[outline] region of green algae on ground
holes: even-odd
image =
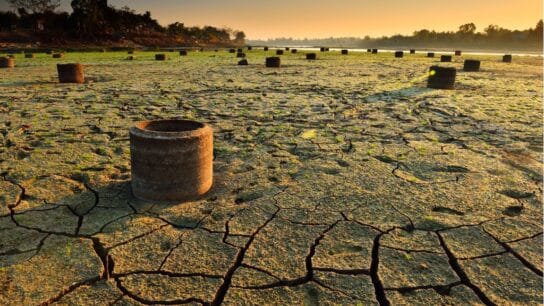
[[[127,61],[125,52],[67,53],[59,61],[41,53],[31,60],[16,54],[17,68],[0,71],[0,277],[0,303],[8,305],[49,303],[86,304],[90,302],[130,304],[146,303],[305,304],[472,304],[539,304],[542,300],[542,57],[516,57],[510,65],[493,56],[470,56],[483,62],[479,74],[459,72],[455,91],[426,89],[427,68],[439,61],[418,54],[395,60],[390,54],[351,53],[345,57],[336,52],[321,53],[317,61],[306,62],[304,52],[282,56],[282,68],[272,71],[263,67],[267,52],[256,50],[246,52],[250,66],[238,66],[236,58],[226,52],[190,52],[187,57],[170,56],[169,60],[157,63],[152,52],[138,52],[137,60]],[[210,123],[214,129],[215,183],[211,192],[199,201],[174,205],[138,201],[131,196],[128,128],[136,121],[161,118],[188,118]],[[87,82],[79,85],[57,83],[56,62],[79,62],[86,65]],[[463,59],[457,58],[444,66],[460,67]]]

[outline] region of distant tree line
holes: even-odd
[[[5,33],[24,32],[39,40],[77,40],[89,42],[112,41],[127,40],[144,37],[153,37],[156,42],[164,42],[191,45],[241,45],[245,43],[245,36],[244,32],[210,26],[201,27],[187,27],[182,23],[176,22],[164,27],[151,17],[151,13],[147,11],[141,15],[128,7],[124,7],[119,9],[109,5],[107,0],[71,0],[72,14],[57,11],[60,5],[60,0],[7,0],[17,12],[5,11],[0,11],[0,31]]]
[[[310,39],[303,39],[299,40],[290,38],[281,38],[262,41],[250,41],[249,44],[264,45],[280,45],[320,46],[337,47],[368,48],[392,48],[396,47],[417,48],[459,48],[492,49],[531,50],[542,50],[543,40],[543,21],[539,20],[535,27],[525,30],[511,30],[500,27],[496,25],[490,25],[481,32],[476,32],[477,29],[474,23],[469,23],[461,25],[456,32],[438,32],[425,29],[416,31],[411,36],[397,35],[388,37],[372,38],[368,36],[361,38],[348,37],[340,38]]]

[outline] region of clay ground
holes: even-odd
[[[542,303],[542,58],[515,57],[512,64],[501,63],[498,56],[463,56],[443,65],[461,67],[464,58],[482,59],[481,73],[458,72],[456,91],[425,89],[428,68],[439,61],[421,54],[395,59],[391,53],[341,55],[337,52],[318,53],[318,61],[307,62],[302,54],[282,56],[283,69],[265,69],[263,51],[247,51],[250,66],[240,67],[233,55],[223,52],[191,52],[187,58],[169,52],[170,61],[154,62],[152,53],[136,52],[136,61],[125,61],[126,53],[69,53],[60,61],[86,63],[87,82],[82,85],[60,85],[56,79],[55,60],[42,53],[32,60],[16,56],[17,68],[0,72],[0,305],[62,304],[71,305],[207,304],[244,305],[408,305],[538,305]],[[211,123],[215,134],[215,186],[202,201],[172,205],[142,202],[131,197],[128,128],[137,120],[180,117]]]

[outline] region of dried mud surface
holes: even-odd
[[[16,68],[0,70],[0,305],[64,304],[137,305],[145,304],[278,305],[292,304],[323,305],[425,304],[430,305],[540,305],[542,301],[542,58],[515,57],[512,64],[501,63],[497,57],[481,56],[482,72],[470,73],[459,71],[455,91],[425,89],[427,69],[438,61],[413,54],[399,60],[390,55],[318,53],[318,61],[307,62],[303,53],[282,56],[282,69],[264,69],[264,51],[246,51],[250,66],[238,67],[235,56],[224,51],[195,53],[182,57],[170,52],[168,62],[153,61],[154,53],[137,52],[135,61],[125,61],[125,53],[67,53],[62,62],[86,63],[87,83],[79,85],[57,84],[54,60],[43,54],[29,60],[16,55]],[[138,201],[131,196],[128,129],[133,122],[160,118],[189,118],[211,123],[215,133],[215,183],[212,191],[199,201],[174,205]],[[445,65],[462,67],[462,56]]]

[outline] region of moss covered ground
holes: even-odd
[[[318,61],[306,61],[303,53],[282,55],[282,69],[264,68],[265,57],[275,52],[246,51],[249,66],[238,66],[236,56],[223,51],[190,52],[186,58],[170,51],[166,62],[153,61],[155,52],[136,52],[131,62],[124,52],[68,53],[60,60],[41,53],[31,60],[16,54],[16,69],[0,69],[0,305],[62,304],[137,305],[143,304],[308,305],[405,305],[542,305],[542,93],[542,57],[514,57],[513,64],[502,63],[499,57],[464,55],[447,64],[418,53],[397,60],[391,53],[318,53]],[[214,129],[215,181],[212,191],[202,200],[174,205],[138,201],[131,196],[128,128],[137,121],[161,118],[188,118],[210,123]],[[461,68],[464,58],[481,59],[482,72],[458,72],[456,90],[431,90],[426,88],[427,71],[433,63]],[[83,84],[57,84],[56,62],[79,62],[85,64],[87,81]]]

